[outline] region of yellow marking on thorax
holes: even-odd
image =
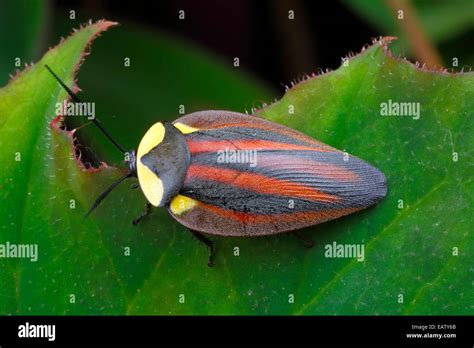
[[[181,131],[181,133],[186,134],[192,133],[197,131],[200,129],[195,128],[179,122],[173,124],[175,127]]]
[[[172,199],[170,205],[170,209],[172,213],[179,216],[183,213],[192,209],[198,205],[198,201],[195,200],[191,198],[178,194],[177,196]]]
[[[163,141],[165,133],[165,129],[162,123],[158,122],[153,125],[146,133],[139,145],[137,152],[137,174],[140,186],[145,196],[150,203],[155,206],[159,206],[163,197],[164,187],[161,179],[146,166],[141,163],[141,158]]]

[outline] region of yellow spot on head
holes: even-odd
[[[160,143],[163,141],[165,133],[165,129],[163,124],[161,122],[157,122],[147,131],[145,135],[142,139],[139,145],[137,152],[137,158],[139,159],[146,154]]]
[[[147,132],[140,142],[137,152],[137,174],[140,186],[145,196],[150,203],[155,206],[160,206],[163,196],[164,189],[162,181],[159,177],[146,166],[141,163],[141,158],[163,141],[165,133],[164,125],[160,122],[153,125]]]
[[[179,216],[183,213],[192,209],[196,206],[198,205],[198,201],[195,200],[191,198],[181,195],[178,194],[177,196],[173,198],[170,204],[170,209],[172,213]]]
[[[197,131],[200,129],[195,128],[179,122],[173,124],[175,127],[181,131],[181,133],[186,134],[192,133]]]

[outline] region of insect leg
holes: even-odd
[[[189,230],[194,236],[196,239],[206,245],[207,248],[209,253],[208,264],[209,267],[213,267],[214,264],[213,259],[214,252],[213,243],[212,241],[197,231]]]
[[[306,248],[312,248],[314,244],[314,242],[310,239],[308,239],[302,236],[297,232],[294,232],[294,235],[301,240],[302,240]]]
[[[145,211],[137,218],[132,221],[132,224],[135,226],[146,216],[150,213],[152,205],[150,204],[152,203],[147,202],[145,207]]]

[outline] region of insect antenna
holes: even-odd
[[[108,188],[103,192],[102,192],[88,211],[85,215],[85,219],[94,211],[113,189],[117,186],[123,181],[128,178],[135,175],[131,172],[130,172],[120,178],[116,181]],[[79,103],[81,102],[80,98],[66,85],[48,65],[45,65],[46,68],[53,76],[65,90],[74,102]],[[121,153],[125,154],[126,152],[123,147],[118,144],[112,137],[102,126],[97,119],[93,118],[92,121],[99,129],[115,146]]]
[[[47,65],[45,65],[46,68],[53,76],[66,91],[75,103],[80,103],[81,101],[77,95],[63,82],[51,68]],[[103,127],[100,123],[95,117],[91,121],[95,124],[104,135],[114,144],[116,148],[124,154],[126,153],[126,152],[123,147],[118,144],[112,137]]]
[[[87,218],[99,205],[107,196],[111,191],[123,181],[128,178],[132,176],[132,173],[127,173],[127,174],[123,176],[113,183],[111,186],[101,193],[94,203],[85,215],[84,217]]]

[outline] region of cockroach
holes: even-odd
[[[87,217],[116,186],[128,178],[137,178],[139,186],[147,200],[145,212],[132,222],[136,225],[150,212],[152,207],[166,207],[172,217],[187,228],[196,238],[207,246],[209,251],[208,265],[213,266],[213,243],[204,235],[251,237],[273,235],[297,230],[341,217],[373,205],[385,197],[387,190],[386,178],[382,172],[359,158],[347,154],[288,127],[251,115],[227,111],[208,110],[192,113],[179,118],[172,122],[158,122],[152,125],[142,138],[136,150],[126,152],[103,127],[96,118],[92,120],[104,135],[124,154],[128,153],[128,173],[116,181],[100,195],[86,214]],[[46,67],[76,103],[81,101],[50,68]]]

